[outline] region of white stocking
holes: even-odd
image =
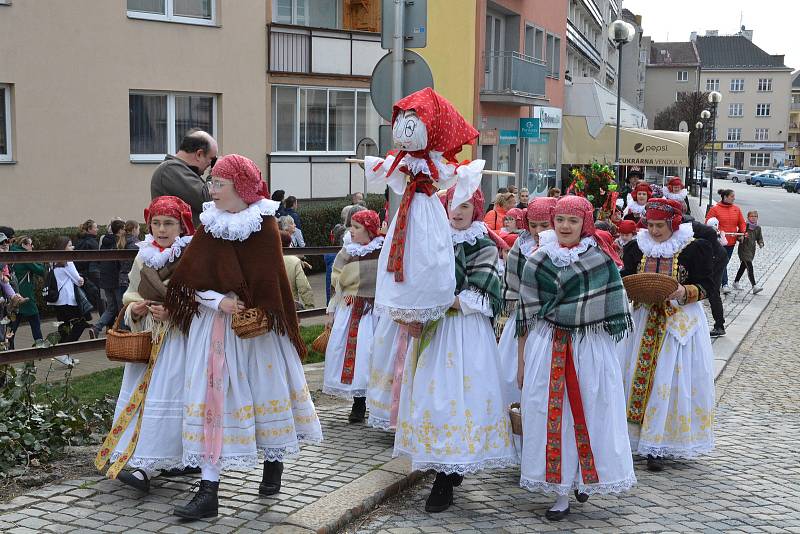
[[[218,465],[214,464],[204,463],[201,467],[201,479],[213,482],[218,482],[220,477],[220,469]]]
[[[559,495],[555,503],[550,509],[552,511],[565,511],[569,506],[569,494],[565,495]]]

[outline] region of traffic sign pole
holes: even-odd
[[[392,78],[392,97],[394,103],[403,98],[403,72],[405,51],[404,40],[404,28],[405,6],[406,0],[394,0],[394,28],[392,54],[393,75]],[[401,197],[390,188],[389,193],[389,212],[392,219],[399,208]],[[393,124],[390,124],[390,128],[393,128]]]

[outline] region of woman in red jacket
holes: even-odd
[[[738,238],[737,234],[743,234],[746,230],[746,222],[740,208],[734,204],[735,198],[735,194],[733,190],[729,189],[721,189],[717,191],[721,198],[721,201],[713,206],[706,215],[706,221],[715,216],[719,221],[719,230],[723,231],[727,236],[727,244],[725,247],[729,260],[732,255],[734,249]],[[722,287],[723,293],[729,294],[727,268],[722,276]]]

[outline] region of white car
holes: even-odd
[[[728,178],[732,181],[736,183],[743,182],[747,182],[748,178],[758,173],[757,171],[738,170],[728,174]]]

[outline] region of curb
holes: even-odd
[[[391,497],[399,493],[423,477],[424,473],[410,470],[410,461],[407,457],[395,458],[287,517],[281,525],[270,528],[267,532],[274,533],[296,534],[307,533],[327,534],[337,532],[352,521],[364,515]]]

